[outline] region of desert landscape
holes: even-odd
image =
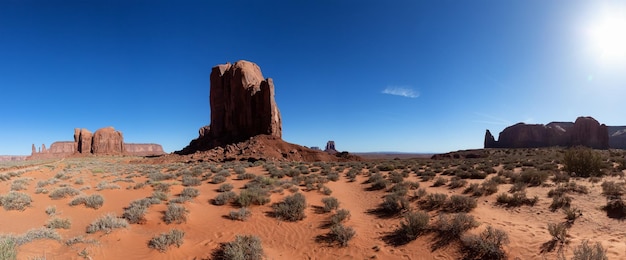
[[[281,137],[281,115],[275,102],[272,79],[265,79],[257,65],[247,60],[215,66],[211,74],[211,123],[199,129],[199,136],[181,151],[165,155],[158,144],[146,144],[143,151],[124,143],[121,132],[106,127],[94,133],[76,128],[73,142],[60,142],[33,152],[27,160],[3,162],[0,168],[0,231],[0,259],[390,259],[601,259],[626,257],[626,245],[622,241],[626,228],[621,224],[626,217],[626,205],[621,198],[625,190],[626,152],[609,148],[608,128],[590,117],[580,118],[569,129],[559,128],[556,134],[528,134],[554,131],[544,125],[516,126],[517,131],[504,130],[497,147],[428,155],[365,154],[361,157],[336,150],[335,141],[329,141],[324,151],[285,142]],[[551,146],[553,139],[566,140],[568,148]],[[485,147],[497,142],[487,131]],[[153,149],[157,153],[142,157],[135,153]]]
[[[0,260],[95,259],[283,260],[305,259],[522,260],[532,259],[583,260],[626,259],[626,123],[622,109],[626,92],[626,4],[619,1],[525,1],[167,1],[0,1],[0,112]]]

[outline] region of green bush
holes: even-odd
[[[594,246],[589,245],[588,240],[583,240],[581,244],[574,248],[574,255],[572,260],[608,260],[607,251],[598,241]]]
[[[578,177],[597,177],[602,175],[602,163],[600,155],[596,152],[589,148],[583,147],[575,147],[567,150],[564,155],[563,162],[565,171]]]
[[[221,175],[217,175],[212,178],[212,183],[217,184],[218,184],[222,183],[226,181],[226,177],[225,177]]]
[[[6,210],[18,210],[20,211],[24,210],[31,205],[32,199],[29,194],[14,191],[10,191],[7,195],[0,196],[0,205]]]
[[[175,203],[167,205],[167,210],[166,210],[164,214],[163,220],[168,224],[174,223],[178,224],[186,222],[188,212],[184,206],[180,204],[176,204]]]
[[[438,221],[436,224],[436,229],[441,235],[450,238],[458,238],[466,231],[476,227],[479,225],[477,221],[475,221],[474,217],[468,214],[464,213],[455,213],[451,214],[440,214]]]
[[[554,196],[553,199],[552,204],[551,202],[550,208],[553,212],[559,209],[564,208],[569,208],[571,204],[572,198],[566,195],[562,195],[560,196]]]
[[[306,207],[306,200],[305,196],[300,193],[295,194],[290,196],[285,197],[284,201],[273,205],[273,209],[276,217],[283,220],[290,221],[296,221],[304,219],[305,215],[304,211]]]
[[[444,205],[446,201],[448,196],[446,194],[438,193],[432,193],[427,195],[426,195],[424,200],[421,204],[421,208],[428,210],[434,210],[439,208]]]
[[[179,248],[183,243],[183,239],[186,232],[179,230],[175,229],[171,229],[169,232],[161,234],[152,238],[148,243],[148,247],[159,250],[161,252],[166,252],[169,247],[175,245]]]
[[[269,194],[267,190],[263,188],[257,187],[250,187],[241,191],[239,196],[237,196],[236,201],[241,207],[247,207],[251,205],[262,205],[266,204],[270,202]]]
[[[538,201],[540,199],[536,196],[532,198],[528,198],[525,191],[520,191],[512,194],[513,195],[509,195],[506,193],[502,193],[497,196],[496,200],[498,204],[500,204],[504,205],[508,207],[518,207],[524,205],[534,206]]]
[[[90,224],[87,228],[86,232],[91,234],[100,231],[104,231],[107,233],[111,232],[114,229],[121,228],[125,228],[129,225],[126,219],[116,217],[114,214],[110,213],[99,218]]]
[[[14,237],[8,236],[0,236],[0,259],[7,260],[13,260],[17,259],[17,245]]]
[[[603,195],[605,195],[609,200],[619,198],[623,195],[624,191],[624,183],[619,184],[612,181],[604,181],[601,185],[603,191]]]
[[[182,177],[182,185],[185,186],[197,186],[201,185],[201,180],[198,178],[191,176],[186,175]]]
[[[180,196],[183,197],[190,198],[194,198],[198,196],[199,194],[199,193],[198,189],[193,188],[189,187],[185,187],[181,192]]]
[[[230,183],[224,183],[220,185],[218,189],[218,192],[225,192],[230,191],[234,188],[232,184]]]
[[[522,171],[519,177],[518,181],[529,185],[530,186],[539,186],[545,182],[548,178],[549,176],[548,172],[542,171],[538,171],[534,169],[524,169],[526,170]]]
[[[548,230],[554,242],[555,241],[562,243],[560,244],[565,244],[567,241],[567,227],[565,224],[561,223],[556,224],[554,223],[548,223]]]
[[[494,259],[492,260],[507,259],[506,254],[503,248],[504,245],[509,243],[508,234],[504,231],[489,226],[479,235],[467,235],[462,237],[462,242],[464,249],[465,259]]]

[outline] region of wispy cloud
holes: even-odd
[[[415,98],[419,97],[419,92],[407,87],[388,86],[388,87],[383,90],[382,93],[385,94],[400,96],[410,98]]]
[[[497,125],[511,125],[511,122],[508,120],[500,118],[487,114],[475,112],[474,114],[475,114],[483,118],[482,120],[473,120],[473,122],[490,124]]]

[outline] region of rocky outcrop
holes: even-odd
[[[500,133],[497,142],[493,137],[489,131],[486,132],[484,144],[486,148],[531,148],[557,146],[564,146],[566,147],[580,145],[586,146],[597,149],[609,149],[608,129],[606,125],[602,124],[590,117],[579,117],[574,123],[568,122],[552,122],[547,125],[537,124],[528,124],[520,123],[506,128]]]
[[[125,153],[130,155],[139,156],[153,156],[165,154],[161,145],[157,144],[148,144],[128,143],[124,143],[124,145]]]
[[[360,160],[360,158],[346,153],[335,155],[289,143],[282,140],[282,125],[280,113],[274,98],[274,87],[272,78],[264,79],[260,69],[256,64],[246,61],[239,61],[233,64],[228,63],[213,67],[210,78],[210,109],[211,119],[210,124],[199,129],[199,136],[190,142],[188,146],[175,153],[183,157],[175,155],[167,156],[154,161],[225,161],[240,160],[255,161],[259,160],[278,161],[327,161]]]
[[[92,152],[91,145],[92,145],[93,133],[86,129],[83,129],[75,128],[74,133],[75,150],[79,153],[83,153],[87,154]]]
[[[92,141],[92,153],[98,155],[119,155],[124,153],[124,144],[123,137],[121,132],[117,131],[112,127],[108,127],[97,130],[94,134]]]
[[[11,161],[21,161],[26,160],[27,156],[17,155],[0,155],[0,162]]]
[[[251,62],[242,60],[232,64],[228,63],[213,67],[210,77],[210,108],[211,120],[209,126],[202,127],[199,131],[199,137],[191,142],[188,146],[178,153],[189,154],[243,141],[257,135],[268,135],[282,138],[281,116],[274,98],[274,86],[272,78],[264,79],[259,66]]]
[[[335,154],[338,153],[338,152],[335,147],[335,142],[331,140],[332,141],[328,141],[327,143],[324,151],[331,154]]]
[[[116,130],[112,127],[108,127],[97,130],[93,135],[88,129],[74,129],[74,141],[68,141],[54,142],[47,150],[44,143],[38,152],[34,144],[32,146],[32,152],[28,159],[37,159],[60,158],[75,156],[100,155],[120,155],[143,156],[155,156],[165,154],[160,144],[125,144],[122,133]]]

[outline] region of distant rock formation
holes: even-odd
[[[44,143],[38,152],[34,144],[32,146],[32,151],[31,156],[27,159],[37,159],[62,158],[74,156],[99,155],[120,155],[143,156],[155,156],[165,154],[160,144],[125,144],[123,138],[121,131],[117,131],[112,127],[105,127],[92,134],[89,130],[76,128],[74,131],[74,141],[62,141],[53,143],[48,150]]]
[[[264,79],[259,66],[251,62],[241,60],[232,64],[228,63],[213,67],[210,77],[210,108],[211,120],[209,125],[200,128],[198,132],[199,136],[190,142],[188,146],[174,153],[181,155],[186,155],[185,160],[199,160],[222,161],[243,160],[254,161],[259,160],[282,161],[324,161],[359,160],[361,158],[344,153],[341,157],[282,141],[282,127],[281,116],[274,97],[274,84],[271,78]],[[174,161],[182,159],[173,155],[160,158],[161,161]]]
[[[310,146],[310,149],[318,151],[322,151],[320,147],[316,146],[312,146],[311,148]]]
[[[489,130],[486,131],[484,143],[484,148],[531,148],[557,146],[564,146],[566,147],[580,145],[586,146],[597,149],[609,149],[609,142],[608,127],[600,123],[591,117],[578,117],[574,123],[568,122],[553,122],[546,125],[540,124],[528,124],[520,123],[507,127],[500,133],[497,142]]]
[[[327,143],[324,151],[331,154],[335,154],[338,153],[338,152],[335,147],[335,142],[331,140],[332,141],[328,141]]]
[[[27,157],[28,156],[16,155],[0,155],[0,162],[9,161],[22,161],[26,159]]]
[[[241,60],[232,64],[223,64],[213,67],[210,77],[210,102],[211,120],[210,125],[202,127],[199,131],[199,137],[178,153],[183,154],[189,154],[199,151],[205,151],[213,148],[243,141],[257,135],[268,135],[282,138],[281,116],[275,101],[273,80],[264,78],[258,65],[248,61]]]

